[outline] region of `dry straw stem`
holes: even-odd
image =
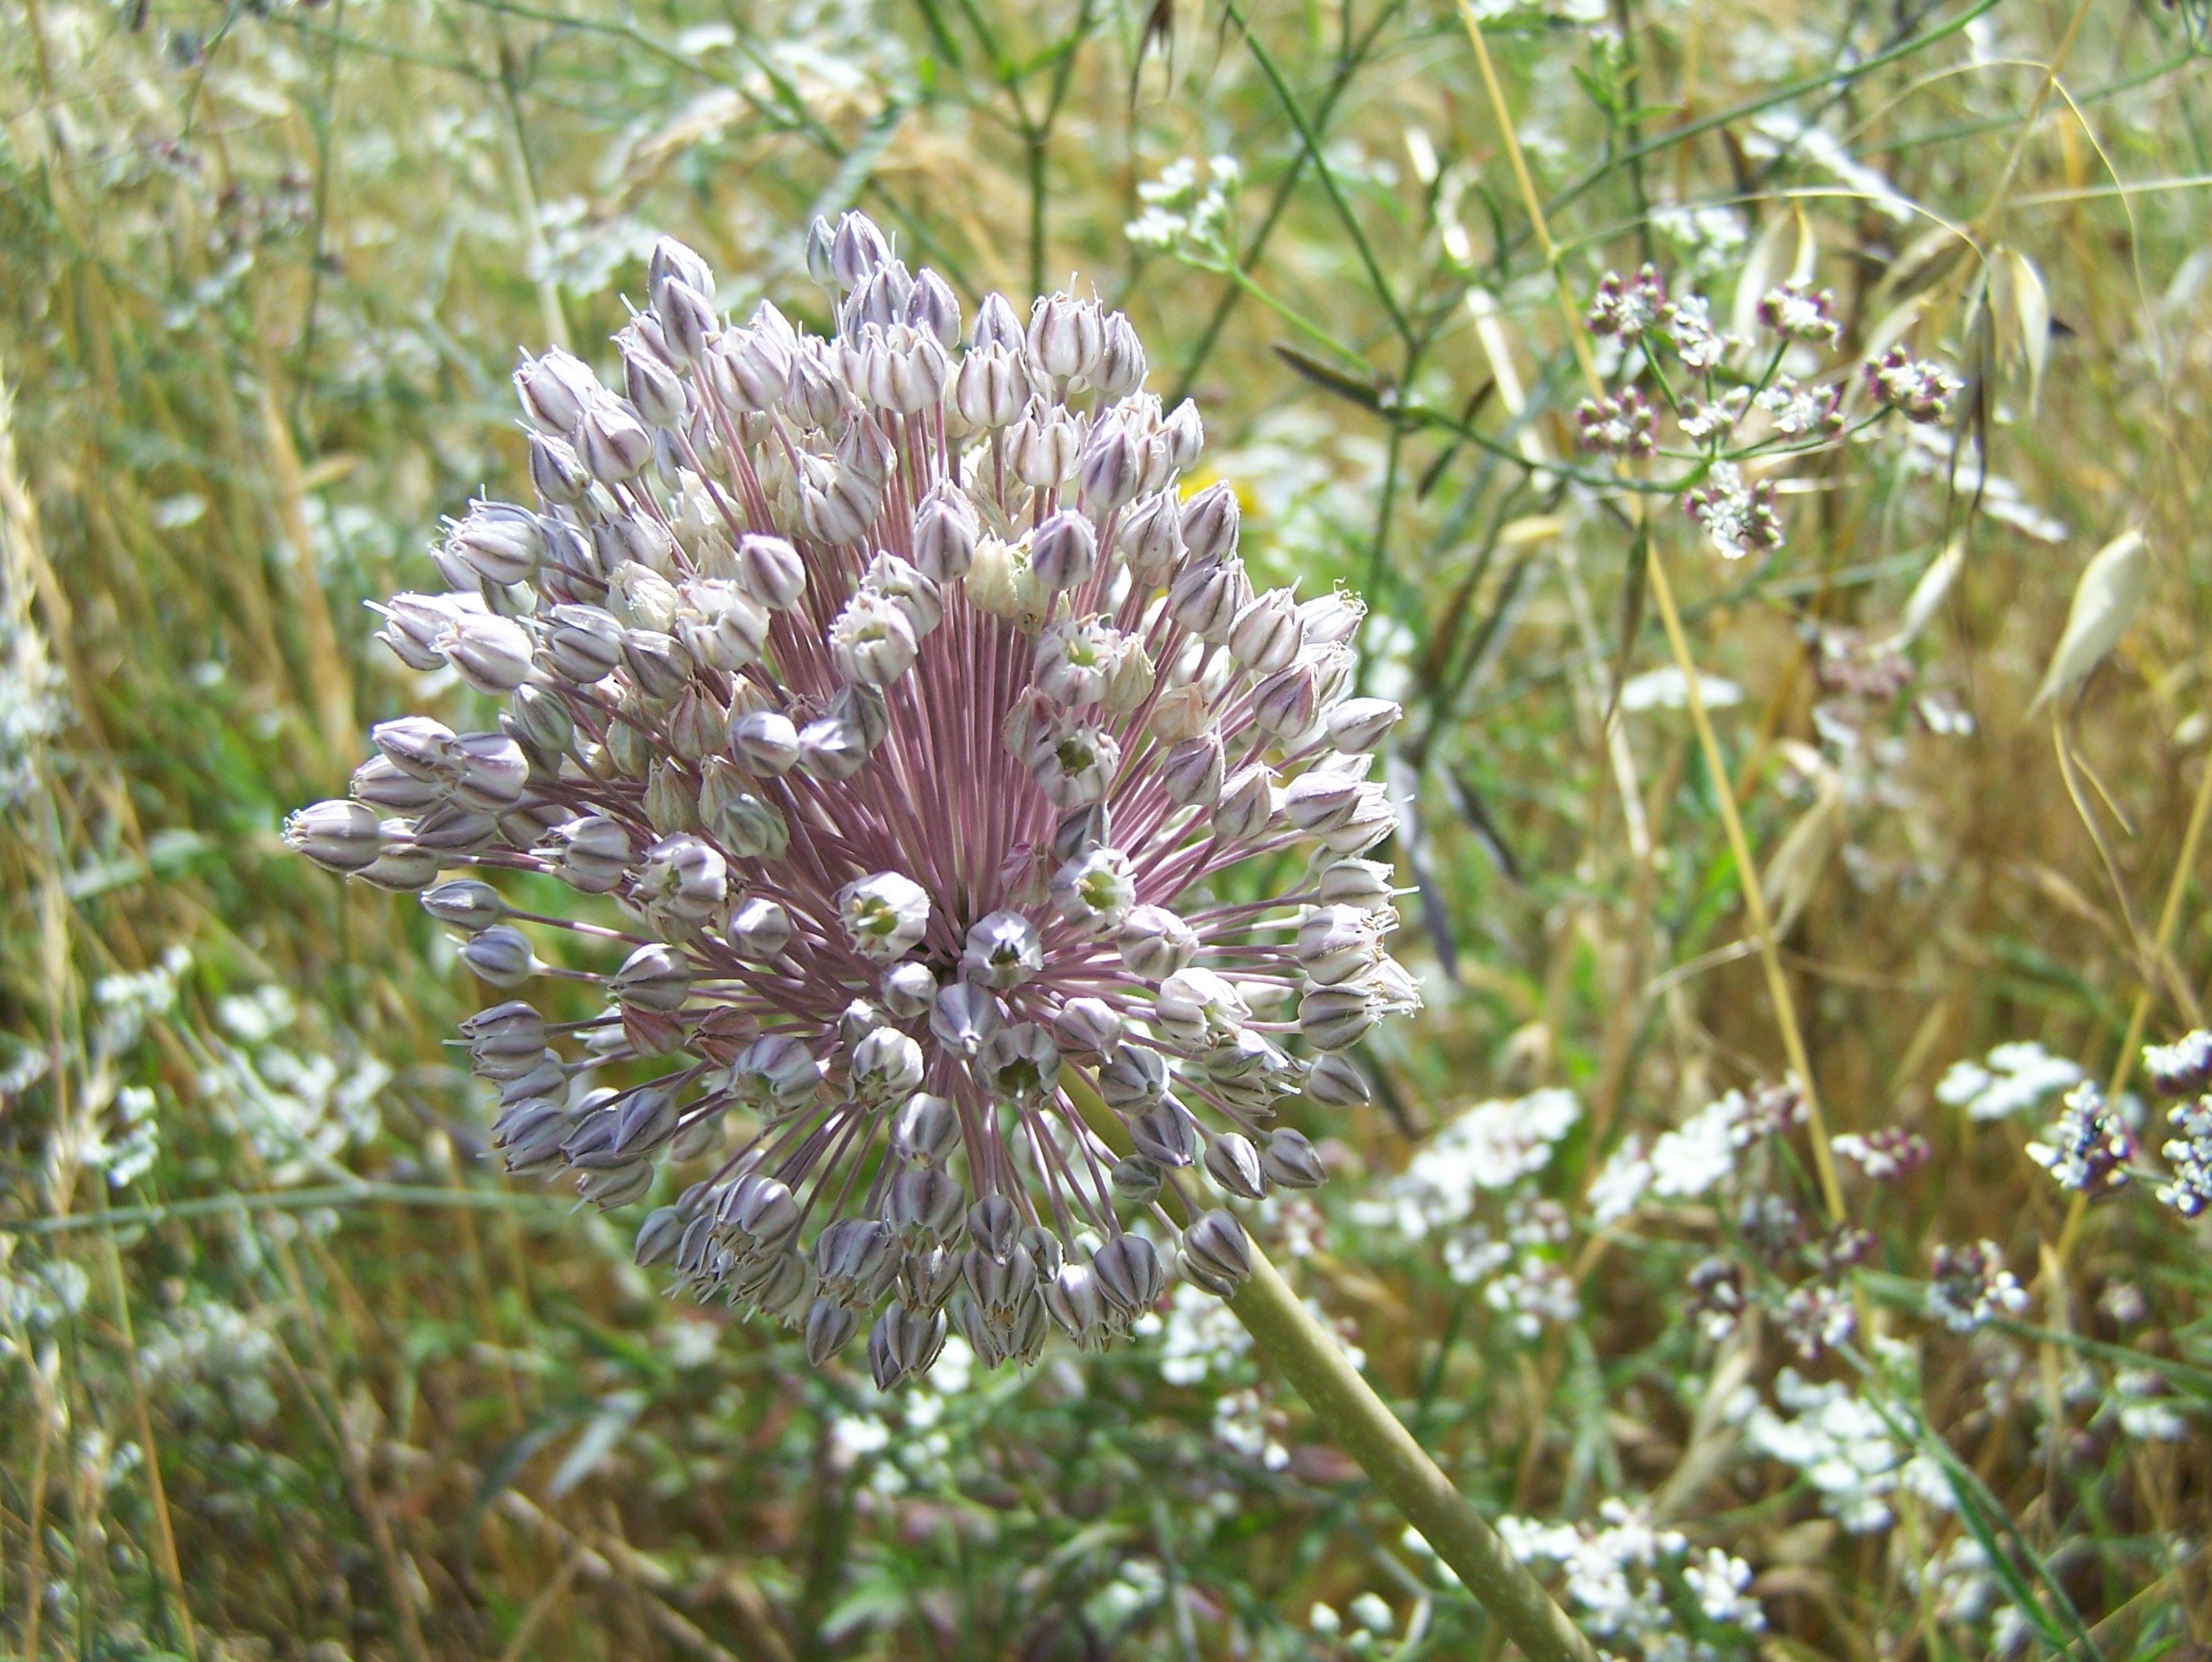
[[[1508,1553],[1498,1535],[1454,1486],[1299,1300],[1256,1244],[1251,1248],[1252,1273],[1229,1303],[1262,1353],[1295,1386],[1333,1437],[1453,1571],[1531,1662],[1596,1662],[1596,1653],[1526,1568]]]
[[[1674,662],[1684,680],[1686,701],[1721,813],[1746,909],[1773,1004],[1788,1065],[1796,1077],[1807,1113],[1812,1152],[1825,1206],[1832,1220],[1843,1219],[1844,1209],[1823,1113],[1775,936],[1729,775],[1702,697],[1699,679],[1656,540],[1647,540],[1647,582],[1658,609]],[[1537,240],[1553,275],[1567,336],[1594,397],[1605,391],[1565,279],[1553,242],[1471,0],[1459,0],[1459,10],[1474,49],[1492,112]]]

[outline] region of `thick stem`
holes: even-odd
[[[1252,1245],[1252,1272],[1229,1303],[1264,1356],[1291,1382],[1338,1445],[1360,1465],[1381,1492],[1424,1538],[1531,1662],[1597,1662],[1595,1650],[1525,1567],[1511,1556],[1494,1531],[1455,1488],[1351,1362],[1333,1337],[1312,1317],[1256,1244]]]

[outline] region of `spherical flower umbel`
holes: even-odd
[[[810,234],[807,264],[834,300],[835,333],[817,338],[764,302],[741,325],[720,315],[705,263],[671,240],[653,251],[644,308],[620,335],[621,390],[558,350],[518,370],[537,505],[476,504],[434,555],[448,591],[395,597],[382,637],[411,668],[446,667],[503,706],[495,731],[463,735],[422,717],[383,725],[349,800],[303,809],[286,827],[292,845],[329,869],[404,890],[471,938],[470,966],[503,989],[543,971],[517,913],[465,867],[544,873],[626,907],[630,922],[579,937],[610,952],[604,1013],[559,1024],[514,998],[464,1024],[471,1066],[501,1096],[495,1137],[516,1173],[566,1174],[603,1206],[642,1200],[665,1157],[696,1177],[639,1231],[640,1262],[668,1261],[684,1285],[790,1324],[818,1362],[859,1337],[884,1388],[927,1369],[953,1323],[987,1365],[1034,1359],[1054,1325],[1086,1349],[1110,1343],[1159,1300],[1170,1269],[1226,1295],[1250,1269],[1241,1225],[1207,1191],[1245,1199],[1322,1180],[1309,1143],[1273,1120],[1285,1096],[1353,1104],[1366,1086],[1341,1051],[1418,996],[1385,948],[1395,919],[1389,869],[1364,857],[1395,822],[1371,763],[1398,708],[1352,694],[1357,600],[1255,590],[1237,552],[1240,506],[1227,485],[1181,490],[1201,447],[1198,416],[1144,392],[1144,351],[1126,318],[1065,294],[1038,300],[1025,319],[993,294],[965,330],[949,287],[900,263],[876,226],[854,214]],[[1291,876],[1260,895],[1226,875],[1256,855]],[[1124,1156],[1077,1104],[1121,1119]]]

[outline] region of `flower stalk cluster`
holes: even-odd
[[[704,1172],[643,1222],[636,1249],[692,1289],[796,1325],[817,1363],[859,1337],[884,1388],[927,1370],[954,1324],[987,1365],[1034,1359],[1055,1325],[1082,1347],[1108,1344],[1158,1301],[1171,1268],[1224,1297],[1249,1273],[1249,1242],[1225,1204],[1323,1180],[1315,1148],[1276,1118],[1285,1097],[1354,1105],[1368,1088],[1345,1051],[1417,993],[1390,954],[1392,872],[1366,855],[1395,823],[1370,764],[1399,708],[1352,694],[1357,600],[1256,590],[1238,554],[1239,500],[1226,483],[1184,493],[1203,440],[1197,412],[1145,393],[1146,354],[1127,318],[1065,294],[1038,300],[1025,318],[993,294],[968,323],[945,282],[902,264],[872,222],[854,214],[810,235],[809,269],[830,295],[835,331],[817,337],[765,301],[741,325],[719,313],[704,262],[672,240],[653,252],[647,305],[617,337],[619,384],[556,350],[518,370],[535,503],[477,502],[434,554],[445,588],[392,598],[380,638],[411,668],[451,670],[501,706],[495,726],[464,733],[419,715],[380,724],[349,796],[294,815],[287,839],[319,864],[421,899],[466,938],[462,956],[487,983],[517,989],[544,973],[524,925],[567,927],[623,955],[605,971],[571,971],[605,992],[601,1013],[558,1023],[519,997],[463,1024],[471,1066],[500,1095],[495,1136],[514,1172],[563,1176],[602,1207],[644,1200],[664,1162]],[[474,871],[544,873],[627,909],[623,928],[521,916]],[[1112,1110],[1134,1152],[1117,1156],[1084,1119],[1071,1091]],[[1289,876],[1254,897],[1224,879],[1255,856]]]

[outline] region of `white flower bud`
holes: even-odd
[[[1201,943],[1188,922],[1166,907],[1149,904],[1133,908],[1122,924],[1116,941],[1122,961],[1132,974],[1146,980],[1162,981],[1188,966],[1195,957]]]
[[[1144,349],[1133,325],[1123,313],[1113,312],[1106,317],[1099,359],[1089,378],[1103,397],[1115,400],[1136,391],[1144,382],[1147,366]]]
[[[979,532],[975,511],[964,492],[942,482],[925,498],[915,516],[912,535],[915,564],[923,574],[941,585],[964,577],[972,564]]]
[[[619,885],[625,877],[633,853],[628,833],[617,822],[598,815],[585,815],[551,830],[538,846],[550,857],[554,872],[573,887],[587,893],[607,893]]]
[[[1057,409],[1032,397],[1020,420],[1006,431],[1004,447],[1007,466],[1021,482],[1038,489],[1055,489],[1067,478],[1076,462],[1081,436],[1076,425]]]
[[[746,1046],[732,1061],[729,1087],[735,1099],[757,1112],[769,1113],[800,1107],[813,1098],[821,1077],[820,1065],[800,1040],[790,1034],[766,1034]]]
[[[1269,1181],[1286,1188],[1304,1189],[1322,1186],[1327,1180],[1327,1171],[1311,1143],[1298,1131],[1284,1126],[1271,1132],[1261,1155],[1261,1169]],[[1342,1059],[1334,1056],[1322,1057],[1322,1062],[1335,1063]]]
[[[1184,555],[1179,503],[1173,490],[1164,490],[1142,499],[1121,515],[1116,528],[1116,542],[1132,572],[1142,581],[1154,582],[1173,569]]]
[[[1159,1052],[1146,1046],[1125,1043],[1099,1068],[1098,1079],[1101,1099],[1117,1110],[1133,1109],[1158,1101],[1168,1089],[1168,1072],[1165,1060]]]
[[[680,585],[672,633],[696,660],[732,675],[759,660],[771,623],[767,610],[735,581],[696,579]]]
[[[1103,726],[1073,719],[1060,719],[1041,731],[1032,746],[1029,761],[1033,777],[1049,800],[1062,809],[1080,808],[1103,801],[1121,765],[1120,743]]]
[[[1064,294],[1040,297],[1033,305],[1027,336],[1029,351],[1045,373],[1065,383],[1090,374],[1098,365],[1103,348],[1103,327],[1099,308],[1094,304],[1074,300]]]
[[[1024,984],[1041,972],[1043,967],[1042,947],[1034,925],[1022,913],[1001,910],[989,913],[969,928],[962,957],[961,972],[969,980],[1003,990]]]
[[[385,621],[385,627],[374,637],[383,643],[408,667],[422,672],[443,669],[446,657],[436,644],[457,605],[467,604],[461,596],[434,596],[404,593],[396,595],[386,604],[374,608]]]
[[[1358,805],[1342,822],[1323,834],[1321,839],[1322,848],[1336,855],[1355,855],[1382,840],[1396,829],[1396,814],[1380,785],[1364,783]]]
[[[1061,1058],[1047,1030],[1037,1023],[1025,1022],[1003,1025],[981,1042],[974,1062],[981,1083],[997,1102],[1028,1103],[1042,1100],[1056,1089]]]
[[[538,967],[529,942],[520,931],[502,924],[480,930],[461,947],[460,958],[476,976],[496,987],[513,988],[528,980]]]
[[[1073,709],[1100,701],[1106,695],[1109,679],[1123,655],[1126,639],[1101,618],[1064,619],[1048,627],[1038,637],[1036,651],[1036,685],[1060,707]]]
[[[533,432],[528,438],[526,468],[532,486],[544,503],[573,506],[584,501],[591,488],[591,477],[574,448],[566,440]]]
[[[1202,565],[1218,563],[1233,556],[1237,546],[1241,513],[1235,490],[1223,481],[1207,488],[1182,504],[1180,521],[1182,537],[1194,563]]]
[[[773,611],[787,610],[797,605],[806,588],[806,567],[796,550],[783,538],[760,533],[749,533],[740,539],[736,550],[738,572],[737,581],[755,599]]]
[[[653,457],[652,434],[626,405],[605,394],[587,403],[576,433],[576,446],[580,460],[595,478],[610,486],[634,478]]]
[[[854,1101],[870,1110],[884,1108],[912,1095],[922,1083],[926,1063],[921,1046],[913,1038],[892,1027],[876,1027],[853,1048],[848,1085]]]
[[[1063,919],[1103,935],[1119,929],[1136,899],[1133,870],[1127,855],[1117,848],[1093,847],[1063,863],[1052,878],[1050,892],[1056,909]]]
[[[1362,804],[1364,792],[1370,789],[1360,780],[1344,773],[1316,767],[1309,770],[1291,783],[1285,792],[1284,813],[1300,830],[1318,834],[1332,830],[1346,823]]]
[[[1340,1050],[1355,1043],[1374,1023],[1380,1014],[1372,998],[1358,987],[1320,987],[1304,994],[1297,1010],[1300,1029],[1309,1042],[1322,1050]]]
[[[1154,1307],[1164,1289],[1166,1279],[1155,1247],[1142,1237],[1123,1232],[1095,1253],[1091,1267],[1099,1289],[1109,1305],[1127,1317],[1139,1314]]]
[[[370,809],[357,802],[338,799],[321,802],[293,812],[285,822],[283,833],[286,845],[328,870],[343,874],[364,870],[377,859],[380,850],[380,821]]]
[[[932,1008],[939,992],[935,977],[926,964],[909,960],[892,966],[882,974],[878,985],[882,1004],[893,1017],[903,1021],[923,1015]]]
[[[1275,812],[1275,789],[1270,771],[1263,762],[1251,762],[1222,782],[1210,826],[1216,838],[1226,845],[1257,837],[1267,827]]]
[[[1096,532],[1088,519],[1071,510],[1062,510],[1048,517],[1036,528],[1030,543],[1030,566],[1036,579],[1048,591],[1057,592],[1073,589],[1086,582],[1097,569],[1097,555]]]
[[[672,1014],[681,1009],[688,998],[691,980],[690,971],[681,955],[668,945],[655,942],[633,950],[611,980],[612,996],[623,1004],[657,1014]]]
[[[565,350],[556,347],[535,360],[526,357],[514,375],[514,385],[526,418],[544,434],[564,437],[574,432],[588,402],[604,393],[596,377],[586,364]]]
[[[1063,1050],[1111,1057],[1118,1047],[1125,1025],[1120,1014],[1103,999],[1087,996],[1069,999],[1054,1016],[1053,1028],[1055,1041]]]
[[[1370,752],[1403,717],[1402,707],[1395,701],[1380,698],[1361,697],[1344,701],[1329,710],[1327,725],[1330,742],[1340,750],[1354,753]]]
[[[1371,1088],[1362,1071],[1347,1058],[1333,1053],[1316,1058],[1307,1073],[1302,1088],[1304,1096],[1326,1107],[1348,1108],[1365,1106],[1371,1099]]]
[[[830,266],[837,283],[848,292],[858,288],[892,258],[890,249],[880,229],[864,214],[848,211],[840,216],[830,245]]]
[[[938,583],[909,562],[887,551],[877,553],[862,579],[864,589],[896,604],[905,616],[917,640],[935,630],[943,619],[943,596]]]
[[[682,598],[673,584],[642,562],[625,560],[613,567],[609,579],[609,607],[634,628],[665,634],[675,620]]]
[[[1364,613],[1364,604],[1355,596],[1337,590],[1302,604],[1300,611],[1305,625],[1307,640],[1310,646],[1337,645],[1349,640],[1357,632]]]
[[[787,822],[776,804],[746,787],[744,778],[725,756],[709,756],[701,765],[702,785],[696,802],[700,821],[734,858],[781,859],[787,850],[790,834]]]
[[[1349,906],[1324,906],[1312,909],[1300,924],[1296,941],[1296,954],[1300,966],[1316,985],[1335,986],[1359,976],[1386,956],[1381,943],[1383,931],[1389,926],[1389,914],[1372,913]]]
[[[479,501],[471,504],[468,516],[452,529],[446,544],[449,552],[482,581],[500,586],[528,581],[533,574],[544,551],[544,540],[534,514],[513,504]]]
[[[773,962],[782,955],[795,931],[786,907],[765,896],[754,896],[743,901],[732,912],[724,931],[732,948],[747,959],[763,963]]]
[[[1313,728],[1321,713],[1321,693],[1318,670],[1312,662],[1296,663],[1256,683],[1251,698],[1254,724],[1263,732],[1287,742],[1301,737]]]
[[[1133,499],[1140,485],[1140,460],[1137,443],[1125,422],[1109,416],[1094,426],[1078,466],[1078,483],[1089,508],[1101,521]]]
[[[838,895],[841,918],[849,945],[861,955],[878,963],[887,963],[903,955],[921,939],[931,913],[927,893],[910,879],[896,872],[881,871],[847,885]]]
[[[1213,971],[1192,965],[1165,977],[1155,996],[1155,1008],[1162,1034],[1192,1047],[1212,1044],[1231,1036],[1252,1018],[1249,1006],[1231,981]]]
[[[957,1053],[971,1058],[1003,1022],[1002,1005],[988,988],[969,980],[957,980],[943,987],[932,1007],[930,1021],[932,1034]]]
[[[566,604],[554,607],[545,616],[547,626],[540,650],[540,661],[551,674],[579,686],[592,685],[612,673],[621,662],[623,625],[610,613],[596,606]]]
[[[740,764],[755,775],[780,776],[788,771],[799,759],[799,732],[788,717],[777,710],[755,710],[733,720],[728,737]]]
[[[532,667],[532,650],[529,634],[513,620],[480,613],[458,613],[450,618],[436,640],[438,647],[465,682],[477,691],[495,697],[510,694],[526,679]]]
[[[650,428],[666,428],[680,425],[686,412],[684,384],[666,364],[631,339],[619,342],[623,361],[625,392],[639,416]]]
[[[495,890],[485,883],[472,879],[454,879],[429,889],[419,899],[424,910],[441,921],[472,933],[490,926],[506,915],[507,908]]]
[[[1287,589],[1277,589],[1258,595],[1240,611],[1228,632],[1227,643],[1231,654],[1241,666],[1257,676],[1272,675],[1295,661],[1302,646],[1304,633],[1294,597]]]
[[[828,643],[835,666],[848,681],[880,686],[895,682],[911,667],[919,650],[913,627],[904,610],[895,602],[866,589],[856,590],[828,631]]]
[[[1030,390],[1015,355],[1003,348],[991,347],[970,352],[959,367],[954,385],[954,407],[969,428],[982,432],[997,432],[1012,427],[1020,417]]]
[[[1214,645],[1224,640],[1236,617],[1251,598],[1249,582],[1241,561],[1231,559],[1207,564],[1192,563],[1182,571],[1169,589],[1169,612],[1173,620],[1189,633]]]
[[[918,1094],[909,1098],[901,1113],[893,1132],[893,1150],[901,1159],[921,1165],[937,1165],[947,1158],[958,1145],[961,1133],[958,1116],[953,1104],[942,1096]]]

